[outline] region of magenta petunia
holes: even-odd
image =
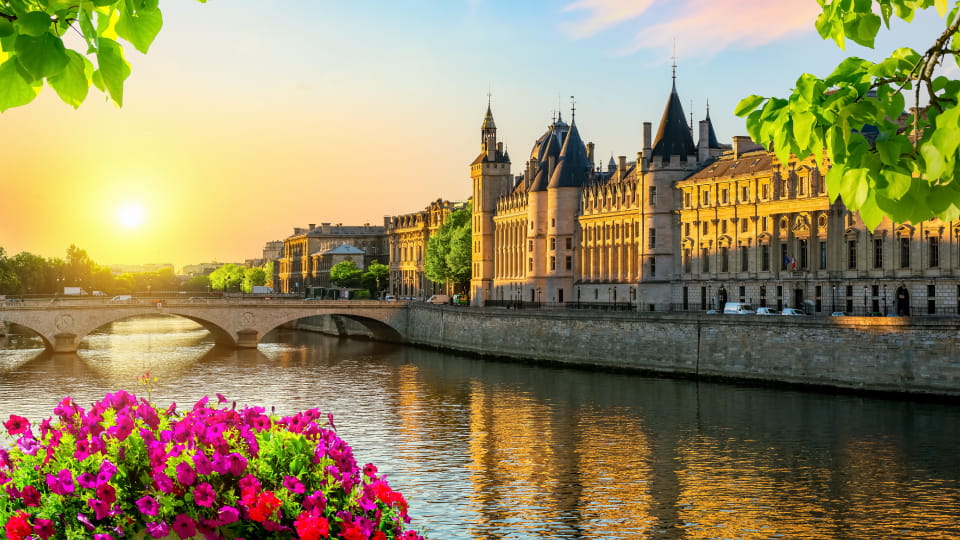
[[[49,474],[46,475],[46,482],[51,491],[58,495],[66,495],[71,494],[75,491],[75,487],[71,471],[67,469],[62,469],[57,475]]]
[[[90,441],[85,438],[76,440],[76,449],[74,453],[74,458],[78,461],[82,461],[88,457],[91,452],[91,448]]]
[[[98,483],[97,476],[89,472],[85,472],[78,476],[76,480],[78,485],[82,488],[87,489],[95,489]]]
[[[222,506],[218,512],[218,525],[223,526],[228,525],[239,520],[240,515],[238,509],[231,506]]]
[[[23,417],[15,415],[11,415],[8,421],[4,423],[4,425],[10,435],[16,435],[24,433],[28,431],[30,427],[30,423],[29,420]]]
[[[52,520],[40,518],[35,518],[33,525],[33,533],[42,540],[47,540],[55,534],[55,528]]]
[[[41,495],[38,489],[32,485],[26,485],[21,491],[21,496],[26,506],[36,507],[40,505]]]
[[[304,493],[305,488],[302,482],[297,478],[293,476],[285,476],[282,482],[283,487],[289,491],[293,493],[300,494]]]
[[[153,538],[162,538],[168,536],[170,532],[170,528],[165,521],[159,521],[157,522],[148,522],[146,525],[147,533]]]
[[[205,454],[199,451],[193,458],[194,465],[198,474],[203,475],[208,475],[213,472],[213,468],[212,464]]]
[[[110,534],[94,534],[93,537],[94,540],[115,540],[113,536]]]
[[[184,486],[191,486],[195,483],[197,475],[196,470],[187,462],[182,462],[177,465],[176,469],[177,479],[180,484]]]
[[[158,515],[159,509],[159,503],[151,496],[147,495],[142,497],[136,501],[136,505],[142,514],[154,516]]]
[[[226,457],[229,467],[229,472],[236,476],[240,476],[247,469],[247,459],[239,453],[233,452]]]
[[[196,524],[193,518],[185,514],[181,513],[176,516],[172,525],[173,530],[183,539],[189,538],[195,535],[197,531],[196,528]]]
[[[98,485],[95,491],[97,497],[101,500],[107,504],[113,504],[116,500],[116,492],[115,488],[111,485],[106,483]]]
[[[207,507],[211,507],[216,499],[216,494],[212,486],[208,483],[205,482],[200,484],[193,489],[194,500],[197,505]]]

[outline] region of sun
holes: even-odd
[[[126,203],[117,211],[117,220],[122,226],[128,229],[132,229],[140,227],[146,221],[146,214],[145,210],[141,205],[134,203]]]

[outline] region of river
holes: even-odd
[[[17,413],[34,421],[47,417],[64,394],[86,404],[120,388],[144,394],[136,378],[146,371],[159,378],[152,397],[157,404],[189,404],[216,391],[239,403],[264,405],[284,414],[314,407],[334,414],[338,431],[353,447],[359,463],[373,462],[408,499],[415,526],[424,527],[430,539],[839,538],[960,538],[960,405],[678,380],[483,360],[410,347],[336,338],[302,331],[274,330],[256,350],[218,349],[203,328],[182,318],[160,315],[118,321],[87,337],[76,354],[54,355],[43,351],[39,339],[14,331],[0,342],[0,420]]]

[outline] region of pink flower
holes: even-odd
[[[136,505],[142,514],[154,516],[158,515],[159,509],[159,503],[152,497],[148,495],[137,500]]]
[[[182,462],[177,465],[176,470],[177,478],[181,485],[186,486],[190,486],[195,483],[197,474],[193,467],[187,462]]]
[[[293,493],[300,494],[304,493],[305,488],[301,481],[297,478],[292,476],[285,476],[282,484],[284,488]]]
[[[85,472],[80,475],[76,479],[78,484],[81,488],[88,489],[95,489],[97,485],[97,477],[93,473]]]
[[[90,441],[85,438],[76,440],[76,449],[74,453],[74,458],[78,461],[82,461],[87,458],[90,454]]]
[[[192,518],[185,514],[180,513],[176,516],[173,523],[172,528],[180,537],[182,539],[190,538],[196,534],[196,523]]]
[[[55,529],[52,520],[46,519],[38,518],[34,520],[33,530],[34,534],[42,540],[46,540],[55,534]]]
[[[213,468],[212,464],[205,454],[199,451],[193,458],[194,465],[198,474],[204,475],[208,475],[213,472]]]
[[[62,469],[56,476],[48,473],[46,476],[46,482],[49,488],[56,494],[61,495],[65,495],[74,493],[75,488],[71,471],[67,469]]]
[[[147,531],[152,538],[161,538],[166,537],[169,533],[170,529],[168,525],[163,521],[159,521],[157,522],[148,522],[146,525]]]
[[[211,507],[216,499],[216,494],[212,487],[209,483],[204,482],[194,488],[193,492],[194,496],[194,500],[197,505],[207,507]]]
[[[229,506],[224,506],[219,509],[218,516],[218,524],[221,526],[228,525],[239,520],[239,512],[236,508]]]
[[[16,435],[21,434],[29,430],[30,426],[29,420],[23,417],[15,415],[11,415],[8,421],[3,424],[7,428],[9,435]]]
[[[229,466],[229,472],[235,476],[239,476],[247,469],[247,459],[239,453],[234,452],[227,456],[227,462]]]
[[[26,506],[36,507],[40,505],[41,495],[39,491],[35,487],[31,485],[26,485],[21,491],[21,496],[23,499]]]
[[[109,484],[101,484],[97,486],[95,493],[97,497],[105,503],[109,505],[114,503],[116,500],[116,491],[114,487]]]
[[[364,466],[363,471],[365,475],[371,478],[374,478],[378,470],[376,466],[371,463],[369,463]]]

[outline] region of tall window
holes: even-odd
[[[653,207],[657,205],[657,186],[649,186],[649,205]]]
[[[819,259],[819,269],[824,270],[827,268],[827,241],[820,241],[819,245],[820,249],[819,250],[820,254]]]
[[[571,237],[567,237],[565,240],[565,248],[569,250],[570,249],[572,248],[572,239]]]
[[[688,248],[684,250],[684,272],[689,274],[692,270],[692,250]]]
[[[723,219],[725,220],[721,220],[721,232],[722,234],[726,234],[727,232],[727,220]]]
[[[555,251],[556,247],[556,239],[555,237],[551,237],[550,240],[550,249],[551,251]]]
[[[874,255],[873,268],[883,268],[883,239],[874,239]]]
[[[906,237],[899,238],[900,256],[900,268],[908,268],[910,265],[910,239]]]
[[[729,247],[720,247],[721,263],[721,272],[729,272]]]
[[[848,269],[857,269],[857,240],[848,240]]]
[[[742,193],[741,202],[748,202],[749,200],[749,187],[745,185],[742,189]]]
[[[710,192],[708,191],[704,191],[702,196],[703,200],[703,205],[706,205],[705,206],[710,204]]]
[[[685,192],[684,195],[684,205],[687,209],[691,207],[691,195],[689,192]]]
[[[690,236],[691,227],[689,222],[688,222],[684,224],[684,235],[688,237]]]
[[[780,258],[782,262],[781,270],[785,270],[789,269],[789,265],[790,261],[788,258],[787,247],[787,243],[780,243]]]
[[[709,255],[708,248],[701,248],[701,252],[702,272],[710,272]]]
[[[740,219],[741,225],[741,232],[743,233],[747,233],[748,231],[748,219],[746,218],[742,218]]]
[[[725,189],[721,190],[721,203],[724,204],[728,204],[729,202],[729,193],[728,189]]]
[[[748,266],[749,262],[748,247],[741,245],[740,248],[740,272],[746,272],[749,270]]]
[[[651,227],[648,231],[648,248],[653,249],[656,244],[656,229]]]
[[[549,260],[550,268],[550,270],[555,270],[556,268],[556,258],[555,256],[551,256]]]
[[[761,250],[761,271],[770,271],[770,244],[763,244],[760,246]]]
[[[939,238],[931,236],[932,237],[928,237],[928,266],[931,268],[935,268],[939,266]]]
[[[570,256],[566,256],[565,261],[565,269],[568,270],[572,270],[572,257]]]
[[[769,184],[763,184],[761,187],[761,198],[765,200],[769,199]]]
[[[764,216],[761,221],[762,225],[762,230],[767,232],[768,228],[768,217]]]
[[[808,241],[804,239],[800,239],[798,243],[799,253],[799,259],[798,264],[801,269],[808,269]]]
[[[656,273],[656,261],[655,257],[649,257],[649,261],[650,275],[655,277]]]
[[[709,225],[708,221],[703,221],[703,228],[702,226],[703,234],[705,235],[709,234]]]

